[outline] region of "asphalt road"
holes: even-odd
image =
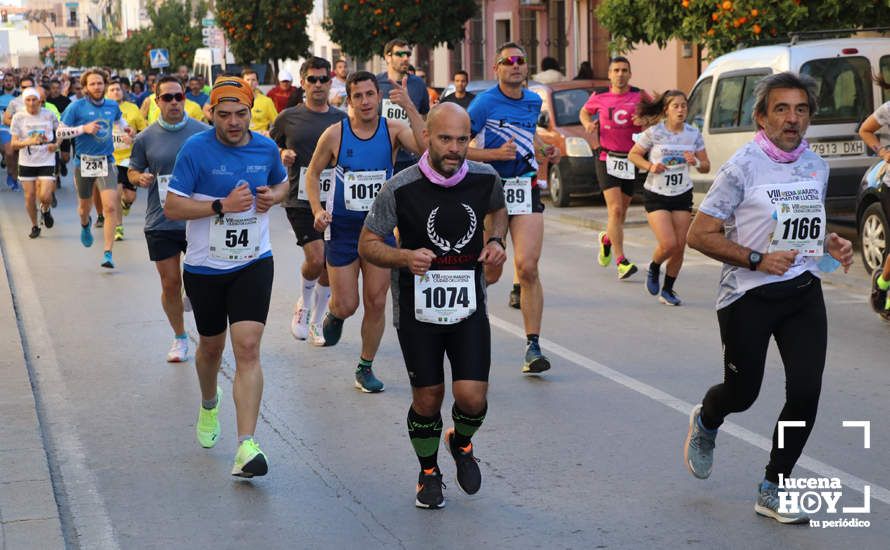
[[[266,389],[256,438],[270,458],[270,475],[247,482],[228,475],[236,446],[231,384],[235,364],[228,350],[223,365],[222,437],[214,450],[201,449],[193,439],[199,393],[192,363],[172,365],[163,360],[172,338],[159,303],[160,284],[142,238],[143,193],[125,224],[127,239],[115,245],[116,270],[100,269],[101,237],[90,250],[80,246],[72,186],[69,181],[59,193],[56,227],[31,241],[20,194],[0,192],[0,230],[41,417],[65,541],[71,548],[455,548],[478,547],[501,548],[886,548],[889,533],[890,369],[886,345],[890,325],[880,321],[865,304],[869,281],[861,267],[827,276],[824,287],[829,313],[829,349],[819,416],[796,476],[839,477],[844,484],[840,505],[860,506],[869,491],[870,513],[814,515],[819,521],[854,517],[871,523],[866,529],[782,526],[753,514],[755,491],[768,457],[769,437],[782,404],[784,378],[776,350],[772,347],[761,395],[751,410],[731,417],[717,439],[715,472],[708,481],[695,480],[683,467],[682,450],[689,410],[723,374],[714,304],[720,265],[692,251],[675,287],[686,303],[678,308],[663,306],[645,292],[642,274],[620,283],[613,269],[596,266],[595,232],[556,220],[557,209],[548,209],[542,273],[546,297],[543,338],[554,369],[537,378],[519,374],[524,342],[520,313],[506,306],[511,270],[490,290],[493,352],[489,414],[474,442],[483,473],[483,489],[472,498],[459,492],[453,479],[454,465],[443,448],[438,455],[448,484],[446,509],[430,512],[412,506],[418,467],[404,428],[411,391],[393,328],[388,327],[374,368],[387,390],[374,396],[355,391],[351,378],[359,354],[359,318],[348,319],[340,345],[322,350],[292,339],[288,325],[298,290],[296,274],[302,257],[282,211],[275,212],[272,233],[276,272],[272,309],[262,345]],[[628,229],[628,257],[645,267],[654,241],[645,225]],[[844,420],[870,420],[870,449],[863,449],[863,430],[841,427]]]

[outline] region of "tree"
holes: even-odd
[[[382,54],[385,43],[394,38],[403,38],[413,44],[417,44],[432,48],[442,43],[452,47],[465,37],[464,23],[479,13],[479,8],[475,0],[330,0],[330,21],[323,25],[335,43],[339,44],[345,53],[359,59],[368,59],[377,54]]]
[[[235,58],[240,64],[261,63],[279,59],[295,59],[308,56],[310,41],[306,31],[306,21],[313,8],[313,0],[217,0],[215,4],[217,24],[222,27],[228,41],[228,46]]]
[[[742,46],[750,46],[784,37],[791,31],[871,27],[890,24],[890,12],[881,0],[626,0],[604,0],[596,10],[596,15],[600,22],[613,36],[613,49],[618,52],[627,51],[636,43],[656,44],[662,47],[672,38],[697,43],[707,48],[708,54],[712,58]]]

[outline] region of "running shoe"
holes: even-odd
[[[384,383],[375,377],[372,367],[359,365],[356,370],[355,375],[355,387],[366,393],[378,393],[384,391]]]
[[[617,265],[617,270],[619,279],[623,280],[628,278],[637,272],[637,268],[634,264],[630,262],[625,260],[624,262]]]
[[[312,345],[318,347],[323,347],[326,345],[325,340],[323,334],[323,329],[321,323],[313,323],[309,325],[308,334],[308,342]]]
[[[771,518],[783,524],[795,524],[808,523],[810,518],[807,514],[802,511],[796,513],[780,510],[780,499],[778,493],[778,486],[771,483],[762,483],[758,488],[758,496],[754,508],[755,512],[759,515]]]
[[[678,306],[682,304],[682,300],[678,296],[673,290],[663,289],[659,296],[659,300],[662,304],[674,306]]]
[[[247,478],[251,478],[255,476],[264,476],[268,471],[268,463],[265,455],[253,439],[247,439],[241,443],[236,454],[234,465],[231,474],[235,476]]]
[[[344,321],[335,317],[329,312],[325,316],[322,323],[322,332],[325,342],[325,346],[332,346],[336,345],[341,337]]]
[[[97,220],[94,227],[97,228],[103,228],[105,219],[104,217],[105,216],[101,214],[97,216]]]
[[[175,338],[166,357],[167,362],[177,363],[180,362],[186,362],[188,359],[188,338]]]
[[[117,241],[122,241],[124,238],[124,229],[122,225],[118,225],[115,227],[114,236],[114,240]]]
[[[304,307],[304,302],[301,296],[297,303],[296,310],[293,315],[291,325],[291,332],[295,339],[300,340],[307,340],[309,328],[308,326],[310,310]]]
[[[475,494],[481,486],[481,473],[478,465],[479,459],[474,457],[472,442],[465,447],[456,448],[452,444],[453,437],[455,432],[454,428],[449,428],[445,434],[445,443],[448,450],[454,459],[456,464],[456,475],[458,487],[464,492],[469,495]]]
[[[51,229],[54,225],[54,219],[49,209],[41,213],[42,218],[44,226]]]
[[[29,234],[29,238],[34,239],[40,236],[41,232],[41,229],[37,226],[32,226],[31,230]]]
[[[16,179],[8,175],[7,176],[7,184],[8,188],[12,191],[20,191],[21,189],[20,185]]]
[[[690,415],[688,433],[684,445],[684,460],[688,470],[696,477],[700,479],[707,479],[710,475],[712,470],[714,449],[717,430],[710,431],[703,428],[700,423],[702,404],[695,406]]]
[[[218,386],[217,391],[217,401],[216,406],[212,409],[205,409],[203,406],[199,407],[199,414],[196,426],[196,439],[203,448],[212,448],[216,443],[221,432],[218,416],[222,395],[222,391]]]
[[[647,274],[646,286],[647,290],[651,295],[655,296],[659,294],[660,282],[660,271],[655,271],[651,268],[649,268]]]
[[[82,226],[82,229],[80,239],[83,246],[88,248],[91,247],[94,241],[90,228],[91,224],[91,220],[89,217],[86,226]]]
[[[535,342],[528,342],[527,345],[522,372],[525,373],[540,373],[549,370],[551,366],[549,360],[541,351],[539,344]]]
[[[52,192],[51,206],[52,208],[56,208],[58,205],[58,203],[55,192]]]
[[[878,279],[881,275],[882,271],[878,269],[872,273],[870,302],[875,313],[883,313],[887,301],[888,291],[880,289],[878,285]]]
[[[115,267],[112,257],[112,251],[105,251],[103,257],[103,261],[100,265],[105,268],[112,269]]]
[[[603,243],[606,237],[606,233],[607,232],[603,231],[598,234],[598,241],[600,245],[598,255],[598,261],[600,265],[604,267],[608,266],[611,262],[612,258],[611,248],[611,244],[607,245]]]
[[[445,487],[441,474],[436,467],[431,469],[421,470],[417,484],[415,506],[419,508],[430,509],[438,509],[444,507],[445,501],[443,490]]]
[[[130,210],[132,205],[131,203],[126,203],[122,198],[121,200],[121,207],[123,216],[127,216],[130,214]]]
[[[521,287],[516,287],[511,290],[509,297],[509,301],[508,303],[509,307],[516,309],[520,309],[521,305]]]

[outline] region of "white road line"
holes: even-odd
[[[28,350],[38,380],[37,384],[41,393],[41,402],[47,411],[48,431],[60,458],[58,462],[64,492],[77,536],[77,541],[68,541],[81,548],[115,550],[119,548],[104,501],[98,489],[97,479],[89,466],[84,448],[76,429],[71,423],[76,415],[56,354],[55,349],[33,280],[39,280],[26,268],[27,262],[18,236],[7,232],[5,241],[10,270],[15,272],[11,282],[18,302],[22,307]],[[4,206],[0,204],[0,225],[8,229],[14,227]]]
[[[694,405],[588,358],[545,338],[540,338],[541,347],[551,353],[677,411],[687,418]],[[820,477],[839,478],[843,484],[862,494],[865,487],[870,486],[871,498],[890,505],[890,490],[862,479],[854,475],[803,454],[796,464],[813,472]],[[725,421],[720,430],[754,446],[769,453],[773,441],[731,422]],[[525,339],[525,329],[493,315],[488,314],[492,325],[512,335]]]

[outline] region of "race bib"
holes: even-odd
[[[417,321],[441,325],[448,325],[455,324],[471,316],[476,310],[476,297],[475,270],[432,270],[421,276],[414,275],[414,287],[415,317]]]
[[[260,247],[259,226],[257,215],[252,208],[249,212],[235,213],[229,213],[222,216],[214,216],[210,225],[210,256],[215,259],[230,261],[246,261],[258,257]]]
[[[406,110],[402,107],[396,104],[387,98],[382,100],[381,113],[384,118],[392,120],[408,121],[408,116]]]
[[[130,145],[126,143],[124,137],[126,134],[117,124],[113,128],[112,136],[113,144],[115,150],[121,150],[126,149],[130,147]]]
[[[823,253],[826,228],[826,215],[823,201],[818,191],[820,184],[815,181],[803,181],[792,185],[766,191],[775,207],[776,226],[770,239],[768,251],[797,250],[799,256],[821,257]]]
[[[324,203],[327,201],[330,190],[335,177],[335,168],[328,168],[321,172],[319,184],[320,190],[320,201]],[[308,196],[306,192],[305,183],[305,178],[307,170],[307,167],[301,167],[300,170],[299,180],[298,199],[303,200],[308,200]]]
[[[625,157],[615,156],[611,154],[607,154],[606,165],[606,170],[608,174],[619,179],[630,180],[635,179],[635,170],[633,164]]]
[[[170,175],[157,175],[157,187],[158,195],[161,207],[163,208],[165,204],[166,198],[168,192],[169,186],[172,176]]]
[[[106,156],[97,156],[84,154],[80,156],[81,163],[80,168],[82,178],[83,177],[104,177],[108,176],[108,160]]]
[[[669,167],[663,172],[659,174],[652,174],[651,187],[653,192],[663,195],[670,196],[680,195],[693,187],[693,183],[690,177],[688,165],[683,164]]]
[[[531,177],[516,177],[514,178],[508,178],[503,181],[503,185],[506,205],[508,215],[519,215],[532,213]]]
[[[344,201],[345,205],[348,210],[365,212],[369,211],[375,197],[376,197],[387,178],[387,170],[378,170],[375,171],[346,172],[343,177],[344,185]]]

